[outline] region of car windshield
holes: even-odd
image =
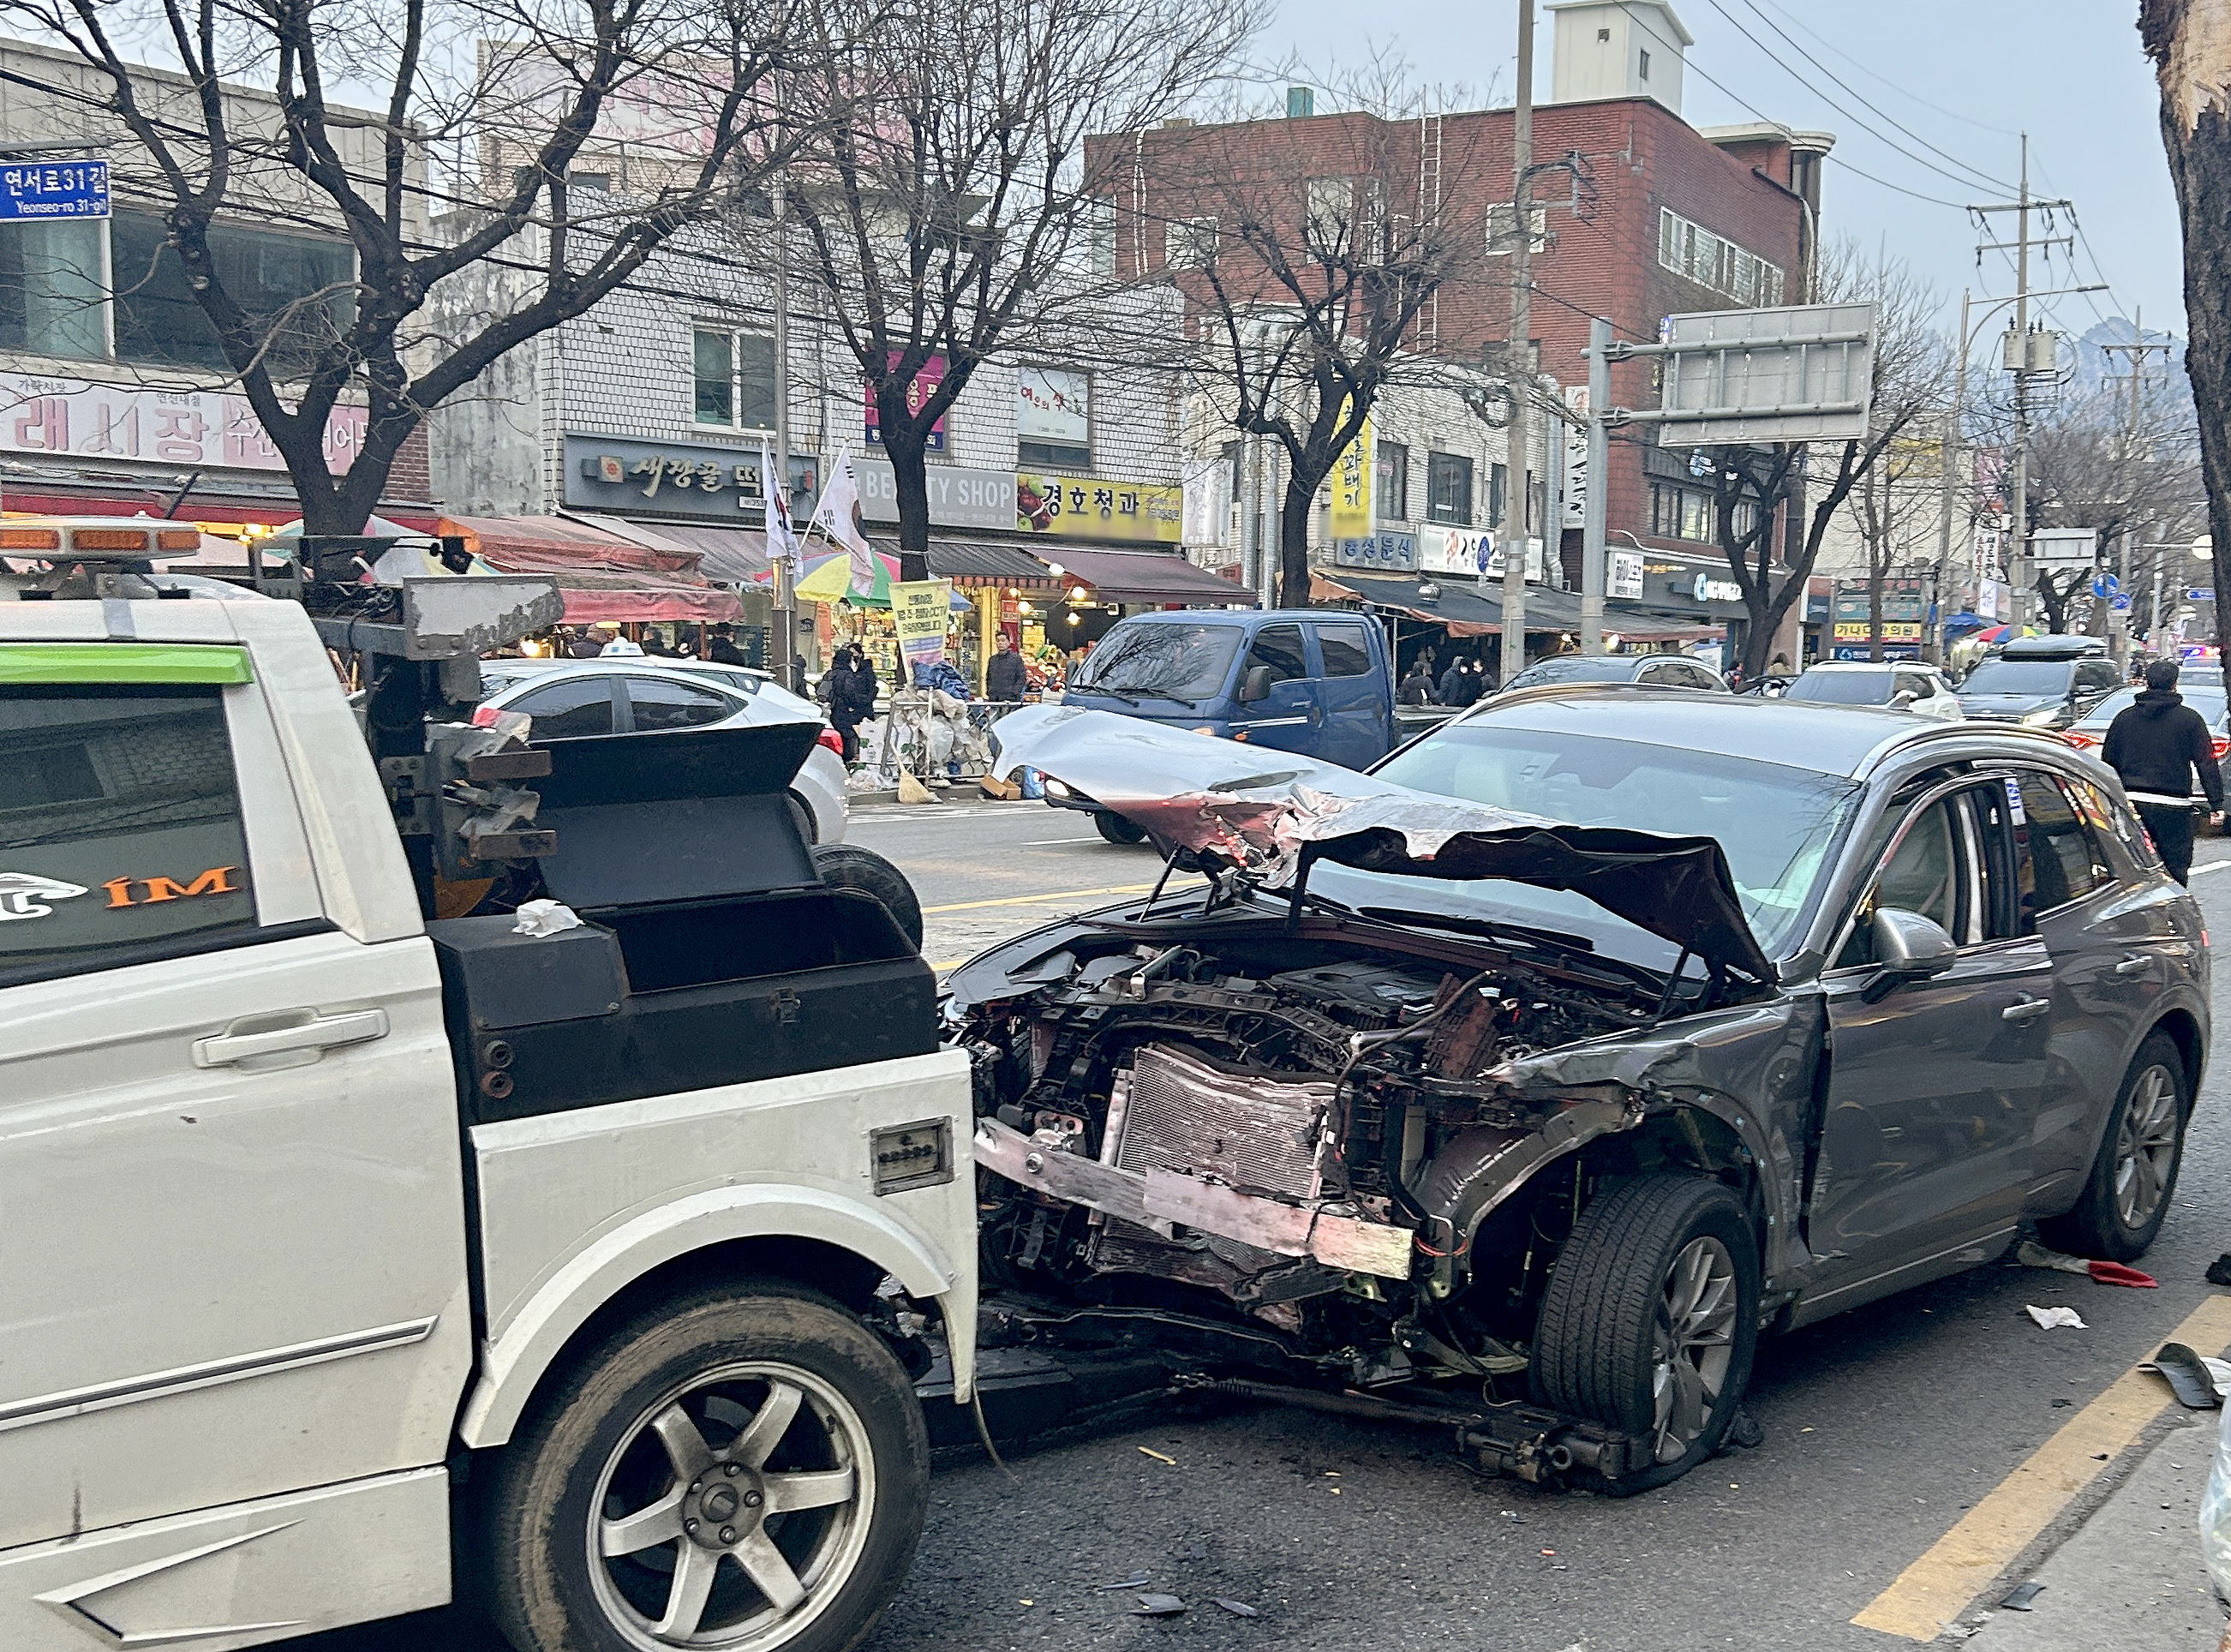
[[[1809,671],[1800,675],[1788,687],[1784,696],[1788,699],[1851,705],[1885,705],[1895,694],[1891,671]]]
[[[2177,690],[2187,705],[2199,713],[2212,729],[2223,727],[2227,713],[2227,691],[2221,685],[2192,684],[2181,680]],[[2083,719],[2081,726],[2104,725],[2134,703],[2139,690],[2136,686],[2122,688],[2105,700]]]
[[[1571,681],[1626,681],[1632,677],[1639,666],[1633,658],[1615,656],[1575,657],[1542,661],[1519,673],[1508,686],[1516,689]]]
[[[1793,938],[1862,788],[1855,783],[1816,771],[1710,753],[1595,736],[1470,722],[1450,725],[1419,741],[1374,772],[1380,777],[1417,789],[1526,812],[1571,825],[1715,838],[1725,853],[1748,920],[1763,950],[1774,956]],[[1310,886],[1345,904],[1445,910],[1579,934],[1613,953],[1665,967],[1675,948],[1611,915],[1584,896],[1497,879],[1466,883],[1387,877],[1320,865]]]
[[[1962,685],[1963,695],[2046,696],[2065,693],[2073,668],[2071,661],[2014,660],[1986,659],[1976,667]]]
[[[1074,686],[1089,690],[1195,700],[1212,697],[1221,691],[1245,634],[1238,625],[1219,624],[1172,624],[1118,625],[1095,648]]]

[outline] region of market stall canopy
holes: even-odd
[[[469,548],[500,572],[547,573],[565,600],[563,622],[571,625],[667,621],[707,624],[735,620],[743,606],[733,592],[708,586],[700,573],[700,553],[643,544],[562,516],[443,517],[443,532],[463,535]]]
[[[591,526],[615,536],[669,553],[697,555],[702,559],[700,571],[708,579],[740,586],[764,579],[769,570],[763,530],[667,522],[643,523],[589,512],[566,512],[566,519]]]
[[[1357,600],[1445,628],[1452,638],[1493,635],[1502,629],[1503,613],[1499,580],[1483,592],[1473,574],[1368,573],[1341,568],[1331,573],[1313,573],[1311,581],[1312,599],[1323,601]],[[1527,593],[1526,627],[1529,634],[1555,634],[1577,631],[1580,621],[1578,593],[1529,585]],[[1430,588],[1431,594],[1420,595],[1421,586]],[[1607,616],[1606,629],[1613,629]]]
[[[932,576],[953,580],[957,589],[994,588],[1028,592],[1062,590],[1065,581],[1054,575],[1034,551],[1018,542],[934,537],[929,541],[927,561]],[[876,538],[870,541],[877,550],[896,556],[899,547],[896,539]]]
[[[1000,774],[1030,766],[1122,815],[1169,844],[1216,853],[1245,868],[1272,890],[1292,884],[1311,856],[1376,873],[1455,880],[1504,879],[1582,894],[1608,911],[1706,960],[1768,981],[1774,974],[1748,923],[1725,855],[1716,839],[1581,826],[1408,787],[1303,756],[1186,731],[1142,719],[1079,708],[1025,705],[999,723]]]
[[[1050,570],[1061,567],[1060,584],[1089,587],[1097,600],[1126,603],[1207,604],[1253,606],[1254,594],[1245,587],[1199,567],[1175,553],[1114,550],[1040,542],[1031,544],[1031,555]]]

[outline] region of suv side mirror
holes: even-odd
[[[1919,696],[1912,690],[1899,690],[1888,703],[1892,709],[1904,709],[1911,707]]]
[[[1248,705],[1269,698],[1272,686],[1272,668],[1266,664],[1258,664],[1248,668],[1243,677],[1238,698],[1241,703]]]
[[[1934,977],[1951,969],[1956,958],[1956,946],[1951,936],[1931,919],[1911,910],[1888,907],[1878,910],[1872,923],[1877,970],[1861,990],[1863,1002],[1877,1003],[1900,986]]]

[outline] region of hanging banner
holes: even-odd
[[[1372,489],[1374,472],[1374,432],[1368,414],[1355,436],[1335,463],[1332,475],[1329,536],[1335,541],[1362,539],[1372,534],[1374,528]]]
[[[916,667],[945,662],[952,584],[948,579],[915,582],[893,582],[889,587],[894,625],[909,680],[912,680]]]
[[[1588,482],[1588,431],[1585,422],[1563,425],[1564,506],[1562,522],[1563,528],[1578,529],[1585,528]],[[1578,419],[1585,420],[1589,411],[1588,388],[1583,385],[1568,387],[1563,393],[1569,411]]]

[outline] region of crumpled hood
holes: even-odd
[[[1319,858],[1374,872],[1456,880],[1498,878],[1582,894],[1612,913],[1706,960],[1769,981],[1775,975],[1745,919],[1724,855],[1717,839],[1568,825],[1530,814],[1418,791],[1312,759],[1087,709],[1025,706],[997,724],[1001,775],[1027,766],[1060,781],[1164,839],[1195,851],[1212,851],[1253,871],[1269,888],[1284,887],[1295,878],[1304,847]]]

